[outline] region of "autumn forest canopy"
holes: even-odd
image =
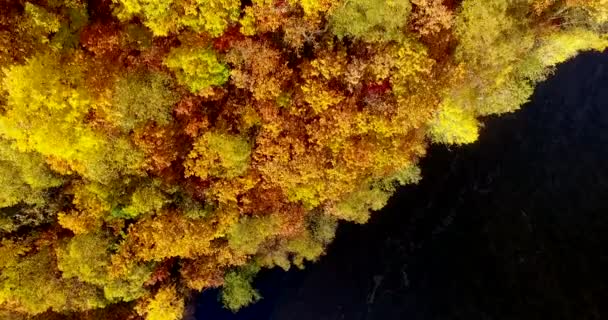
[[[261,298],[250,282],[261,268],[299,268],[319,258],[333,238],[339,221],[365,223],[373,210],[381,209],[397,186],[417,182],[421,177],[417,164],[430,143],[463,144],[477,140],[481,117],[515,111],[531,97],[535,84],[547,77],[555,66],[584,50],[604,50],[608,45],[608,0],[32,0],[0,0],[0,317],[4,319],[58,319],[63,318],[177,320],[183,318],[189,299],[198,291],[220,287],[223,305],[234,311]]]

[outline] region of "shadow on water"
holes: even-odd
[[[197,302],[195,318],[200,319],[295,320],[444,319],[608,319],[608,311],[605,307],[608,297],[608,54],[587,53],[559,67],[551,79],[539,85],[530,103],[522,111],[496,118],[487,118],[478,143],[450,150],[442,146],[433,146],[421,164],[424,178],[419,185],[402,188],[382,212],[376,213],[367,225],[342,224],[327,255],[303,271],[264,271],[255,282],[265,299],[235,315],[221,308],[213,291],[203,293]]]

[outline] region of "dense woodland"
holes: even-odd
[[[51,0],[0,0],[0,319],[127,319],[176,320],[187,316],[188,299],[197,291],[220,287],[223,304],[234,311],[261,298],[250,283],[259,269],[300,267],[319,258],[333,238],[339,220],[365,224],[372,210],[381,209],[396,187],[420,180],[417,164],[430,143],[461,144],[476,141],[482,116],[516,111],[530,96],[536,83],[548,77],[554,66],[583,50],[608,48],[608,0]]]

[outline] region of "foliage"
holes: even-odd
[[[186,169],[186,176],[194,175],[202,179],[209,177],[226,178],[234,178],[243,174],[249,166],[251,147],[248,141],[241,137],[229,134],[208,132],[201,136],[194,144],[193,148],[184,164]]]
[[[0,25],[0,316],[18,319],[34,316],[117,319],[181,319],[187,311],[186,301],[194,292],[219,287],[224,305],[234,311],[261,298],[251,283],[260,268],[301,268],[323,256],[340,222],[366,223],[399,186],[420,181],[419,163],[430,143],[463,144],[476,141],[483,116],[513,112],[528,100],[536,84],[550,75],[554,66],[585,50],[604,50],[608,47],[607,0],[408,0],[246,0],[52,0],[48,1],[3,1]]]
[[[351,221],[359,223],[365,223],[369,218],[370,210],[379,210],[385,206],[390,194],[381,189],[367,186],[353,192],[340,202],[332,205],[328,208],[327,212],[332,215],[342,220]]]
[[[456,20],[456,34],[459,40],[456,57],[481,67],[490,67],[510,63],[518,59],[520,54],[528,50],[533,44],[533,39],[526,27],[529,20],[525,16],[526,12],[521,9],[522,5],[526,0],[511,1],[507,0],[491,0],[481,6],[477,1],[465,0],[461,6],[461,10]]]
[[[536,54],[545,66],[553,66],[567,60],[575,55],[582,50],[592,50],[603,51],[608,47],[608,37],[602,35],[592,31],[578,28],[575,29],[554,33],[542,39],[542,45],[537,49],[538,51]]]
[[[85,284],[75,279],[62,279],[55,270],[52,251],[46,247],[36,253],[20,259],[15,263],[4,267],[0,277],[0,304],[9,304],[13,310],[32,314],[39,314],[50,309],[58,312],[72,310],[85,310],[102,307],[108,304],[99,289],[94,286]]]
[[[168,198],[162,192],[157,186],[152,185],[150,186],[144,186],[138,187],[131,195],[131,199],[130,204],[122,209],[121,212],[124,218],[134,218],[140,215],[153,212],[158,211],[166,204],[170,202]]]
[[[86,234],[84,235],[78,235],[69,240],[64,246],[59,248],[57,252],[57,259],[58,269],[62,271],[62,277],[68,279],[74,277],[83,282],[89,283],[98,286],[102,288],[106,299],[110,301],[130,301],[142,297],[146,292],[142,285],[150,276],[149,270],[144,266],[135,266],[127,275],[120,279],[114,279],[109,275],[108,268],[111,262],[109,250],[112,243],[112,238],[98,234]]]
[[[43,204],[45,195],[45,189],[60,186],[63,181],[60,177],[50,170],[40,155],[32,152],[20,152],[16,150],[9,141],[4,140],[0,140],[0,170],[1,174],[0,183],[1,188],[0,193],[0,207],[7,207],[15,205],[21,202],[28,204]]]
[[[446,30],[451,28],[453,24],[454,16],[452,12],[445,6],[441,0],[411,0],[412,4],[416,6],[415,10],[412,14],[411,19],[416,30],[423,36],[433,35],[437,34],[443,30]]]
[[[401,185],[405,185],[418,182],[420,173],[418,168],[414,166],[409,166],[386,177],[379,181],[374,181],[363,185],[358,189],[345,196],[341,201],[332,203],[326,207],[326,213],[339,219],[359,223],[364,223],[368,221],[371,211],[376,211],[382,209],[386,204],[395,189],[393,184]]]
[[[332,1],[324,0],[291,0],[292,3],[297,4],[301,7],[304,12],[305,16],[312,17],[318,16],[321,12],[322,13],[329,11],[332,7]]]
[[[128,131],[133,129],[137,126],[144,124],[148,121],[154,121],[159,124],[167,124],[172,120],[171,116],[172,106],[177,100],[176,94],[172,91],[170,79],[165,75],[158,73],[142,73],[136,72],[118,80],[115,86],[112,107],[109,111],[108,120],[119,125],[123,129]]]
[[[236,224],[231,228],[228,234],[229,247],[238,254],[243,255],[251,255],[255,254],[262,243],[268,238],[275,235],[276,232],[280,223],[279,217],[272,215],[267,216],[257,217],[244,217]]]
[[[27,26],[33,34],[46,35],[46,37],[43,37],[39,40],[43,42],[48,42],[48,35],[58,32],[61,26],[60,18],[49,12],[43,8],[35,5],[31,3],[27,2],[25,5],[25,12],[27,19]]]
[[[184,300],[179,295],[174,285],[161,288],[148,302],[146,306],[137,310],[141,315],[145,315],[145,320],[177,320],[181,319],[184,312]]]
[[[259,270],[259,265],[251,264],[229,272],[225,276],[225,283],[221,295],[222,301],[227,308],[235,312],[239,309],[262,298],[259,293],[254,289],[251,284],[253,277]]]
[[[449,144],[464,144],[476,141],[478,136],[478,123],[474,116],[471,112],[459,107],[448,101],[444,101],[434,120],[430,125],[429,133],[431,138],[434,142]]]
[[[64,167],[63,173],[77,172],[87,178],[105,182],[121,173],[132,172],[137,169],[140,160],[138,152],[132,150],[132,146],[128,140],[118,138],[111,142],[85,121],[89,115],[96,107],[83,82],[83,70],[73,62],[62,63],[58,56],[50,54],[37,56],[29,60],[26,65],[13,67],[5,71],[3,87],[7,94],[6,112],[0,117],[0,134],[9,139],[14,140],[14,146],[18,151],[37,152],[53,160],[55,165]],[[114,166],[113,162],[123,163],[123,166]]]
[[[178,32],[186,27],[196,32],[207,32],[213,36],[220,36],[230,23],[235,22],[238,18],[240,1],[232,0],[199,0],[195,1],[173,0],[169,1],[159,0],[113,0],[119,5],[116,12],[117,16],[122,20],[129,20],[135,17],[141,18],[146,26],[149,27],[156,36],[165,36],[171,33]]]
[[[174,72],[180,84],[187,86],[191,92],[195,93],[213,86],[219,86],[225,83],[228,79],[229,72],[225,64],[221,63],[214,52],[210,49],[178,47],[172,50],[164,62],[166,66]]]
[[[218,250],[227,248],[216,248],[212,241],[225,235],[230,225],[234,224],[234,214],[230,212],[215,215],[207,219],[201,219],[193,220],[175,212],[165,212],[159,215],[144,217],[129,227],[126,240],[120,244],[119,253],[130,258],[134,257],[142,261],[161,261],[171,257],[194,258],[201,255],[212,255]]]
[[[332,29],[335,35],[341,38],[348,36],[359,38],[365,41],[375,42],[400,39],[401,35],[401,30],[407,22],[411,9],[411,3],[407,0],[400,1],[390,0],[352,0],[343,2],[345,3],[336,9],[331,16]]]
[[[226,56],[227,61],[234,66],[231,71],[231,80],[237,87],[249,90],[255,99],[259,100],[276,99],[281,93],[282,87],[286,81],[286,78],[291,74],[291,70],[285,67],[285,63],[281,57],[280,52],[264,43],[261,44],[250,40],[236,42],[234,47]]]
[[[81,234],[98,231],[102,226],[104,218],[108,215],[113,205],[108,201],[107,191],[99,184],[86,184],[77,182],[72,185],[72,194],[73,198],[72,202],[73,208],[67,212],[58,212],[58,222],[62,227],[70,230],[75,234]]]

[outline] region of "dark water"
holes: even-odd
[[[478,143],[460,148],[432,147],[427,158],[421,163],[424,178],[419,185],[402,188],[385,209],[375,214],[367,226],[343,224],[326,256],[303,271],[265,271],[255,281],[265,299],[235,315],[221,308],[216,299],[216,292],[206,292],[197,300],[196,319],[298,320],[439,319],[608,319],[608,255],[608,54],[588,53],[560,66],[553,77],[538,87],[530,103],[518,112],[498,118],[488,118]]]

